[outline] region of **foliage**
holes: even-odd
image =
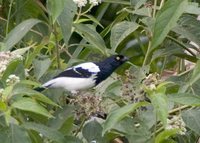
[[[76,143],[103,143],[116,142],[133,143],[196,142],[200,133],[200,112],[199,108],[200,102],[199,86],[200,78],[200,63],[198,54],[200,50],[199,46],[200,24],[199,18],[200,10],[198,1],[188,0],[103,0],[82,0],[82,4],[77,0],[1,0],[0,5],[0,93],[0,140],[4,143]],[[93,89],[86,91],[81,91],[75,98],[62,90],[50,89],[41,93],[33,90],[65,68],[84,61],[97,61],[107,56],[119,53],[125,55],[131,59],[114,74],[101,84]]]

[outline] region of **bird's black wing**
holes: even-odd
[[[62,72],[58,75],[55,77],[54,78],[62,77],[66,77],[79,78],[86,78],[90,77],[93,73],[90,72],[86,69],[84,69],[80,67],[78,67],[74,68],[76,67],[72,68],[66,70]]]

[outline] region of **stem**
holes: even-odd
[[[6,30],[6,36],[8,33],[8,31],[10,19],[11,14],[12,6],[14,0],[11,0],[10,4],[9,5],[9,10],[7,19]]]
[[[143,62],[143,66],[147,65],[148,64],[148,60],[151,46],[151,41],[149,41],[149,42],[146,54],[145,55],[144,61]]]
[[[176,43],[182,47],[191,54],[191,55],[196,57],[196,55],[188,48],[186,47],[188,46],[186,46],[182,43],[176,39],[168,35],[167,38],[168,38]]]
[[[61,67],[60,62],[60,56],[59,45],[58,38],[57,34],[58,34],[56,27],[56,24],[53,24],[53,33],[55,37],[55,43],[56,53],[57,63],[58,69]]]
[[[164,0],[161,0],[159,8],[160,10],[164,4]]]
[[[170,111],[169,114],[172,114],[184,109],[191,107],[192,106],[186,105],[182,106],[181,106]]]
[[[155,17],[156,13],[157,1],[158,0],[154,0],[154,4],[153,15],[153,19]]]

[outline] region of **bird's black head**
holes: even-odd
[[[122,55],[115,55],[113,56],[112,56],[108,58],[107,58],[106,62],[107,61],[112,65],[117,67],[121,65],[127,61],[128,59],[128,58]]]
[[[100,72],[98,73],[97,78],[96,84],[97,84],[104,80],[113,73],[114,70],[117,69],[117,68],[128,60],[128,58],[122,55],[114,55],[112,56],[107,58],[101,62],[97,63],[96,63],[99,67],[100,68]]]

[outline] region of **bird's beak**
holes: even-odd
[[[129,59],[130,58],[123,56],[125,57],[121,60],[124,62],[128,61]]]

